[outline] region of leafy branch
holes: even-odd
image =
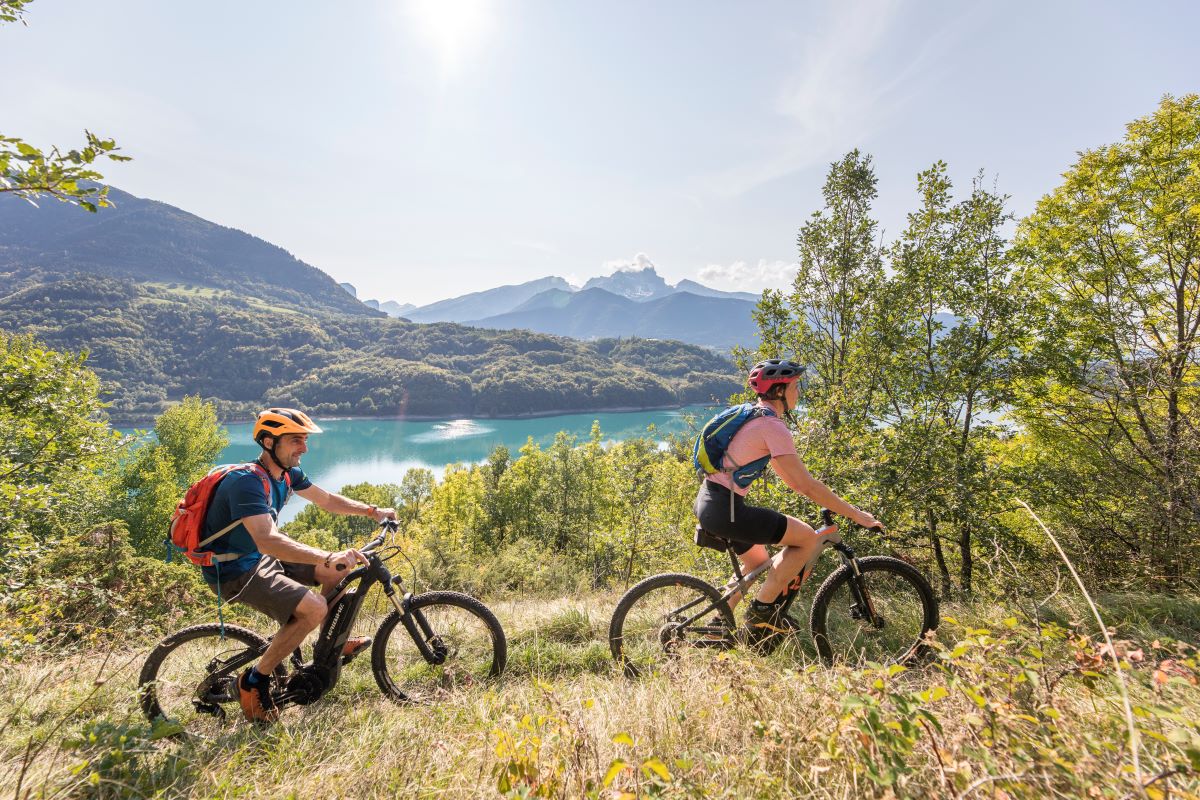
[[[0,0],[0,23],[15,22],[19,21],[24,25],[23,13],[24,7],[28,5],[33,0]]]
[[[41,195],[48,195],[61,201],[77,205],[93,213],[100,208],[114,205],[107,199],[108,187],[99,185],[104,176],[91,167],[96,161],[106,159],[118,162],[129,161],[130,157],[117,154],[119,148],[113,139],[105,139],[85,130],[86,143],[84,147],[62,153],[56,146],[44,151],[18,138],[0,135],[0,194],[12,193],[36,205],[35,198]],[[32,0],[0,0],[0,24],[18,22],[25,24],[24,11]]]
[[[85,130],[86,146],[63,153],[56,146],[45,152],[17,138],[0,135],[0,193],[13,193],[35,204],[34,198],[44,194],[95,212],[101,207],[111,207],[112,203],[107,199],[108,187],[97,184],[104,177],[90,166],[99,160],[106,159],[118,162],[130,161],[130,157],[118,154],[119,148],[113,139],[105,139]],[[5,7],[0,3],[0,14]]]

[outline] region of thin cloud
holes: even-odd
[[[780,123],[778,134],[769,141],[761,157],[705,177],[702,182],[710,193],[720,196],[737,196],[779,177],[828,162],[857,145],[882,126],[890,116],[904,106],[905,98],[902,88],[927,59],[928,49],[911,43],[903,51],[905,60],[899,64],[883,59],[886,40],[896,32],[897,12],[901,7],[897,0],[883,2],[834,4],[827,18],[800,41],[800,66],[783,81],[771,112]]]
[[[788,289],[797,271],[797,264],[788,262],[760,260],[756,264],[740,261],[725,265],[711,264],[700,269],[698,275],[699,281],[703,284],[727,291],[746,291],[759,294],[765,289]]]

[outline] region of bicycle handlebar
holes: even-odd
[[[378,535],[358,551],[364,553],[372,552],[383,544],[387,535],[396,531],[399,527],[399,521],[391,519],[385,519],[380,522],[380,531]],[[344,571],[346,568],[345,564],[339,563],[336,567],[337,571]]]
[[[830,526],[834,524],[833,515],[834,517],[834,512],[827,508],[823,508],[820,513],[823,525],[826,526]],[[868,529],[869,530],[880,532],[884,530],[882,524],[881,524]]]

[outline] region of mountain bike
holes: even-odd
[[[937,629],[939,618],[938,605],[931,586],[918,569],[901,559],[888,556],[857,557],[852,547],[832,535],[838,532],[831,510],[823,509],[819,533],[825,543],[789,586],[790,593],[780,607],[781,626],[789,631],[782,636],[798,634],[801,626],[786,614],[825,548],[838,551],[843,564],[830,574],[816,592],[809,618],[809,629],[819,657],[826,664],[876,662],[886,664],[914,664],[929,652],[926,636]],[[738,629],[728,600],[737,593],[743,593],[770,568],[770,559],[744,576],[731,542],[696,526],[696,545],[728,553],[735,577],[721,589],[696,576],[678,572],[654,575],[631,587],[618,602],[610,623],[609,640],[613,657],[630,677],[655,669],[687,647],[729,649],[744,641],[744,633]]]
[[[377,536],[361,549],[367,563],[350,571],[327,595],[328,611],[312,649],[312,660],[304,663],[300,648],[276,668],[273,696],[278,707],[315,703],[337,684],[344,664],[343,649],[369,590],[378,583],[393,608],[377,628],[371,650],[371,666],[377,685],[384,695],[399,702],[436,700],[456,688],[498,677],[506,665],[507,643],[501,624],[483,603],[463,593],[436,591],[415,595],[400,592],[401,577],[390,572],[385,562],[401,552],[399,546],[383,544],[400,527],[394,520],[384,520]],[[209,623],[188,627],[166,637],[150,653],[139,676],[139,703],[150,721],[165,719],[177,725],[180,732],[199,734],[218,731],[226,721],[228,705],[240,717],[238,676],[266,650],[271,640],[241,626]]]

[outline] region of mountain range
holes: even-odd
[[[472,326],[501,329],[525,329],[582,339],[622,336],[635,336],[654,339],[674,339],[725,351],[735,345],[753,345],[758,331],[751,315],[755,302],[730,298],[701,296],[685,292],[674,292],[649,300],[635,301],[601,288],[586,288],[577,292],[551,290],[540,293],[509,312],[464,322]]]
[[[621,269],[608,276],[590,278],[581,289],[571,286],[563,277],[551,276],[519,284],[501,286],[402,311],[378,303],[380,309],[415,322],[458,322],[478,327],[501,329],[522,329],[586,339],[626,336],[677,340],[723,350],[736,345],[753,346],[757,332],[750,313],[760,297],[746,292],[724,292],[684,279],[672,287],[650,265],[639,269]]]
[[[436,302],[425,306],[404,306],[403,316],[415,322],[453,321],[458,322],[476,321],[520,310],[527,311],[541,307],[562,305],[557,298],[560,294],[582,293],[595,289],[637,302],[647,302],[674,294],[686,293],[698,296],[745,301],[756,304],[760,295],[744,292],[725,292],[685,279],[672,286],[661,277],[651,265],[640,269],[621,269],[608,276],[591,278],[580,288],[572,286],[562,277],[550,276],[519,284],[506,285]],[[384,304],[366,301],[388,311],[401,306],[393,301]],[[545,292],[547,297],[539,301],[534,298]]]
[[[96,214],[81,213],[77,208],[47,199],[38,208],[16,197],[0,194],[0,290],[79,273],[99,275],[173,289],[183,286],[208,297],[224,293],[252,306],[399,318],[418,323],[456,322],[484,328],[521,329],[585,339],[631,336],[675,340],[721,350],[755,343],[756,331],[749,314],[758,297],[748,293],[719,291],[686,279],[670,286],[652,267],[619,270],[608,276],[590,278],[580,289],[555,276],[478,291],[418,307],[395,300],[359,300],[357,289],[294,257],[284,249],[246,233],[213,223],[170,205],[111,188],[108,195],[115,205]]]

